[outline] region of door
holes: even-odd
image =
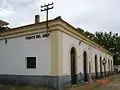
[[[74,47],[72,47],[71,50],[71,84],[73,85],[77,83],[76,74],[76,51]]]
[[[83,64],[84,68],[83,66],[84,70],[83,69],[84,72],[84,81],[87,82],[88,81],[87,70],[87,66],[88,68],[87,63],[87,53],[85,51],[83,54],[83,61],[84,63]]]

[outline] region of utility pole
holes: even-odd
[[[44,11],[46,11],[46,34],[50,34],[49,33],[48,20],[48,10],[55,8],[51,5],[53,5],[53,1],[50,5],[49,3],[46,5],[41,6],[41,12]],[[50,6],[52,7],[49,7]]]

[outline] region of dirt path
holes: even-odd
[[[103,80],[108,80],[108,83],[104,84],[100,84],[96,81],[95,83],[91,84],[81,85],[74,87],[73,87],[69,90],[120,90],[120,74],[115,75],[111,76],[110,76],[106,78],[102,79]]]

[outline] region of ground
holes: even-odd
[[[101,79],[94,81],[94,83],[90,83],[82,85],[73,86],[69,89],[72,90],[120,90],[120,74],[115,74],[117,75],[114,75]],[[29,85],[25,86],[19,86],[13,85],[15,86],[11,85],[0,85],[0,90],[51,90],[41,86],[27,86]]]
[[[97,80],[93,83],[91,83],[84,85],[74,86],[69,90],[120,90],[120,74],[116,74],[118,75],[113,75],[106,78],[100,79],[101,80]],[[104,82],[103,83],[103,81],[104,81]]]

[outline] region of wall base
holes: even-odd
[[[38,76],[22,75],[0,75],[0,84],[11,84],[24,85],[28,84],[29,85],[40,85],[45,86],[49,88],[52,88],[52,90],[62,90],[66,87],[70,87],[71,85],[71,75],[57,76]],[[84,80],[84,75],[83,73],[79,73],[77,76],[76,80],[76,84],[82,84],[86,83],[84,82],[85,78]],[[91,79],[95,79],[95,73],[90,74],[92,75],[88,74],[87,75],[87,80]],[[98,75],[100,76],[100,72]]]

